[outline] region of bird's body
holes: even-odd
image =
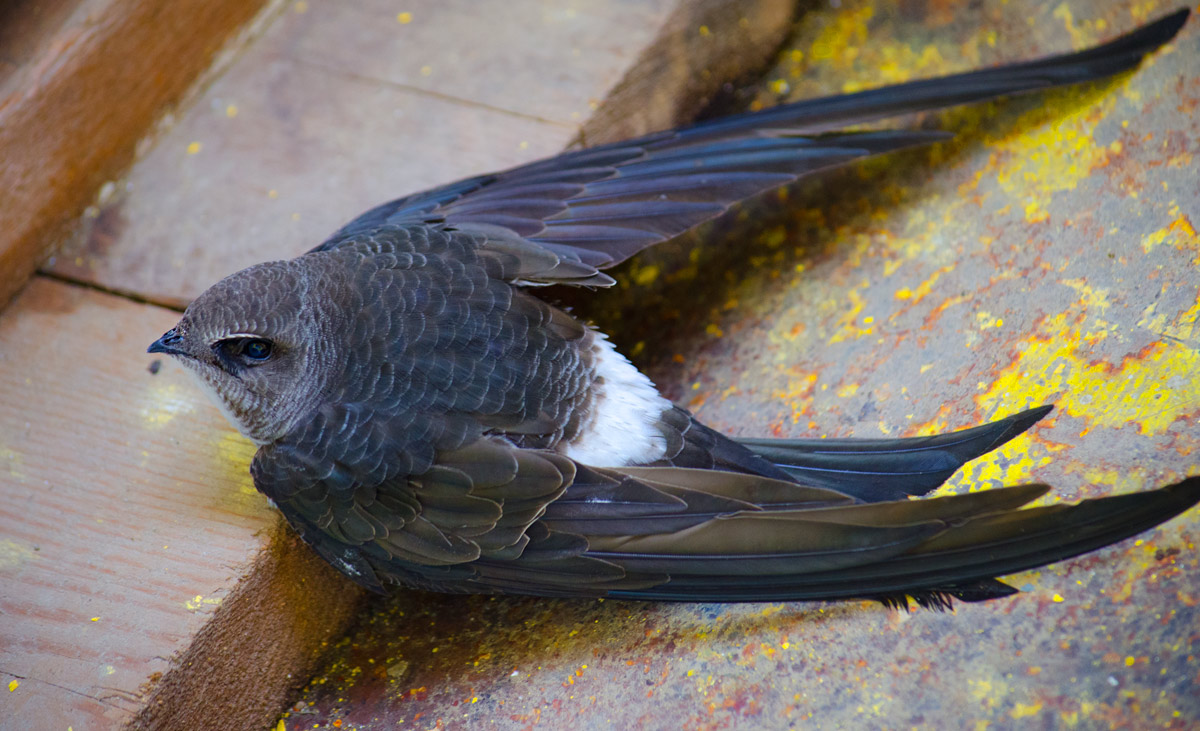
[[[909,440],[733,440],[706,427],[669,401],[597,331],[535,295],[539,284],[604,286],[613,282],[602,270],[718,214],[740,199],[853,159],[945,138],[937,132],[823,133],[837,125],[1094,78],[1133,67],[1143,55],[1172,37],[1188,14],[1183,11],[1097,49],[1052,59],[739,116],[559,157],[393,201],[366,213],[304,257],[250,267],[221,281],[193,302],[178,326],[150,348],[177,356],[207,385],[231,421],[260,447],[251,467],[255,482],[317,551],[351,578],[378,590],[388,581],[437,590],[684,600],[760,600],[914,596],[924,602],[985,599],[1013,592],[993,577],[1091,550],[1159,523],[1200,500],[1200,481],[1191,480],[1154,492],[1055,507],[1016,510],[1047,490],[1036,485],[926,500],[909,500],[936,487],[965,462],[1019,435],[1049,411],[1042,407],[963,432]]]

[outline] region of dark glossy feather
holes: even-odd
[[[330,249],[382,225],[441,225],[488,234],[495,238],[520,237],[578,266],[527,274],[526,281],[557,282],[603,286],[613,281],[597,271],[617,264],[645,248],[679,234],[721,213],[734,203],[809,174],[867,156],[946,139],[946,133],[922,131],[890,131],[849,134],[829,131],[878,119],[1103,78],[1135,67],[1144,55],[1171,39],[1189,16],[1185,8],[1100,46],[1074,53],[822,99],[807,100],[562,155],[497,173],[474,177],[377,206],[345,226],[316,250]]]

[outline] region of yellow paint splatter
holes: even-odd
[[[8,684],[8,688],[9,692],[15,691],[20,685],[19,681],[14,679]]]
[[[187,154],[194,155],[200,152],[202,148],[202,144],[197,141],[193,141],[188,145],[187,150]]]
[[[237,106],[233,104],[228,104],[225,110],[226,117],[231,119],[237,117],[239,110]]]
[[[846,293],[852,307],[838,319],[838,329],[829,340],[829,344],[834,344],[848,340],[860,338],[874,333],[874,328],[871,324],[864,322],[868,327],[861,327],[857,324],[859,316],[865,306],[865,301],[859,293],[859,288],[853,288]],[[863,281],[858,287],[865,288],[869,286],[869,282]]]
[[[996,413],[1003,406],[1048,403],[1056,399],[1061,412],[1087,420],[1091,426],[1120,428],[1128,424],[1137,424],[1142,435],[1161,434],[1178,419],[1183,418],[1200,408],[1195,394],[1200,393],[1200,353],[1195,349],[1159,341],[1124,359],[1117,365],[1091,359],[1086,334],[1081,331],[1080,317],[1063,312],[1045,321],[1036,334],[1017,346],[1020,356],[994,379],[991,388],[976,399],[987,413]]]
[[[816,61],[831,61],[844,64],[851,62],[857,55],[862,45],[866,42],[868,35],[867,23],[874,16],[874,8],[864,7],[860,9],[838,14],[830,25],[825,28],[814,41],[809,54]]]
[[[12,540],[4,539],[0,541],[0,570],[6,570],[15,568],[28,561],[34,558],[36,554],[32,547],[18,543]]]
[[[1110,152],[1108,148],[1094,144],[1092,133],[1097,123],[1113,109],[1118,98],[1112,94],[1101,97],[1094,104],[1080,103],[1079,98],[1062,95],[1048,95],[1039,107],[1024,114],[1011,128],[1014,132],[987,141],[996,151],[989,166],[997,168],[997,181],[1002,189],[1024,209],[1027,222],[1047,221],[1049,214],[1046,208],[1055,192],[1073,189],[1097,167],[1108,163]],[[1002,157],[1007,160],[1009,164],[997,164]]]
[[[1043,703],[1039,701],[1029,704],[1018,703],[1011,712],[1012,718],[1017,719],[1037,715],[1043,707]]]
[[[638,269],[633,275],[633,281],[640,286],[647,286],[656,281],[660,273],[659,267],[655,265],[648,265]]]
[[[399,23],[404,25],[408,24],[412,22],[413,17],[411,12],[401,12],[397,14],[396,18]]]
[[[191,599],[184,602],[184,606],[190,611],[195,612],[205,608],[215,607],[221,603],[221,598],[213,597],[205,597],[201,595],[197,595]]]
[[[999,328],[1003,326],[1004,322],[1002,318],[995,317],[985,311],[980,311],[976,313],[976,319],[981,330],[992,328]]]
[[[174,383],[156,385],[147,390],[148,403],[141,410],[145,427],[153,429],[159,429],[167,425],[178,415],[191,413],[194,409],[197,396],[196,390],[183,388]]]
[[[1161,244],[1166,243],[1180,250],[1193,249],[1196,253],[1196,258],[1192,264],[1200,264],[1200,237],[1187,215],[1178,215],[1169,225],[1159,229],[1144,237],[1142,243],[1143,252],[1148,253]]]

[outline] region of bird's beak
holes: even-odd
[[[163,335],[150,346],[147,351],[149,353],[161,353],[169,355],[185,355],[184,351],[180,350],[177,346],[182,342],[183,338],[178,332],[178,328],[172,328]]]

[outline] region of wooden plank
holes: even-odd
[[[324,569],[280,530],[277,515],[253,488],[246,471],[253,450],[194,387],[184,369],[166,361],[156,374],[148,371],[144,346],[174,322],[177,313],[38,278],[0,318],[0,518],[0,679],[11,686],[0,694],[0,718],[23,719],[42,728],[106,728],[128,720],[145,704],[140,692],[147,681],[164,672],[177,651],[215,684],[207,700],[218,705],[236,689],[238,704],[275,709],[288,685],[271,676],[269,660],[290,671],[306,666],[313,649],[338,629],[357,597],[311,590]],[[202,645],[211,627],[222,627],[217,648]],[[252,662],[255,675],[230,673]]]
[[[393,6],[370,1],[295,4],[239,60],[235,70],[214,81],[196,104],[131,171],[117,195],[51,265],[56,274],[180,307],[221,276],[262,260],[291,257],[315,245],[345,221],[374,204],[433,185],[555,153],[576,138],[591,107],[599,106],[605,121],[587,126],[589,140],[601,140],[636,129],[614,120],[639,120],[639,127],[669,123],[692,98],[677,91],[681,86],[710,95],[728,76],[764,63],[789,26],[792,7],[782,0],[667,2],[550,3],[532,0],[481,5],[423,0],[407,4],[401,23]],[[599,102],[613,86],[619,91],[613,102]]]
[[[0,300],[1,308],[48,255],[48,248],[93,198],[103,182],[130,162],[136,143],[166,106],[176,101],[213,57],[228,35],[253,16],[261,4],[236,0],[177,0],[168,7],[154,0],[55,0],[45,3],[8,3],[0,15],[6,29],[0,32],[0,194]]]
[[[0,717],[56,727],[251,728],[269,723],[325,638],[344,627],[359,593],[296,545],[253,490],[246,471],[252,450],[169,362],[151,376],[142,350],[178,316],[163,309],[43,279],[34,282],[1,321],[0,445],[8,472],[0,470],[4,577],[0,599],[6,622],[0,626],[0,670],[16,689],[0,695]],[[700,28],[679,2],[588,4],[582,20],[571,20],[569,2],[439,6],[433,2],[410,2],[406,24],[390,9],[363,0],[356,3],[293,3],[209,85],[131,171],[114,202],[99,213],[77,252],[57,258],[53,273],[161,302],[181,304],[222,274],[264,258],[293,256],[372,203],[422,187],[554,152],[580,133],[570,110],[586,110],[622,77],[647,44]],[[375,55],[398,54],[420,69],[447,43],[414,44],[409,32],[464,34],[470,45],[491,44],[487,57],[506,60],[440,75],[437,89],[355,73],[349,56],[317,61],[305,50],[375,38],[360,48],[363,69]],[[463,88],[507,96],[565,114],[554,120],[456,95]],[[652,83],[643,100],[627,95],[626,108],[680,103],[677,95],[658,96]],[[536,69],[554,69],[568,80],[542,89]],[[767,13],[779,38],[791,19]],[[779,7],[778,0],[756,0],[741,7]],[[385,21],[398,38],[377,33]],[[546,22],[530,23],[539,7]],[[670,17],[675,30],[658,32]],[[756,46],[746,57],[766,58]],[[703,9],[732,3],[697,3]]]

